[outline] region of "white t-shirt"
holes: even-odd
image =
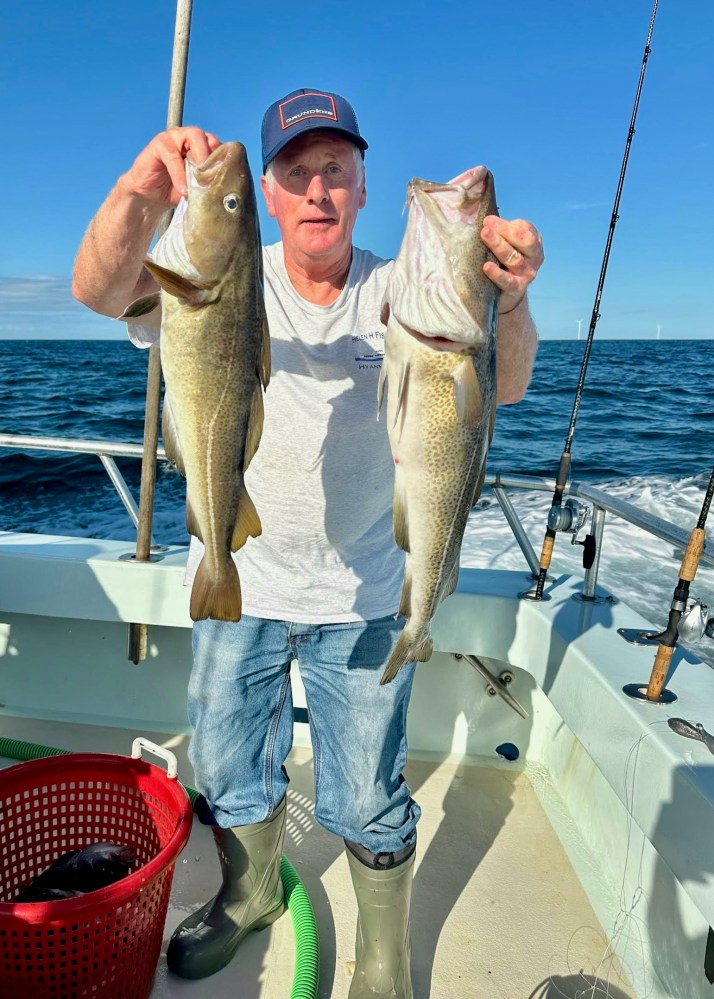
[[[325,307],[307,302],[294,290],[285,268],[281,242],[264,248],[265,299],[271,340],[272,376],[265,394],[265,421],[260,445],[244,479],[262,522],[263,532],[233,555],[240,573],[244,614],[313,624],[376,618],[397,613],[403,573],[403,553],[394,543],[392,525],[393,464],[384,415],[377,421],[377,387],[384,350],[384,327],[378,318],[391,263],[355,247],[345,287],[336,301]],[[175,260],[175,227],[163,238],[151,256],[169,267]],[[202,554],[202,543],[192,537],[185,582],[191,583]],[[156,340],[157,331],[130,325],[130,338],[141,347]]]

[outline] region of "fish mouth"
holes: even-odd
[[[488,190],[490,174],[485,167],[479,166],[467,171],[448,183],[444,184],[431,182],[415,178],[408,185],[408,204],[414,203],[428,215],[438,211],[446,222],[474,225],[476,224],[483,199]]]
[[[202,187],[210,187],[219,176],[223,168],[226,161],[226,157],[221,157],[214,162],[210,167],[204,165],[196,169],[194,176],[198,185]]]
[[[402,323],[402,328],[421,344],[433,350],[458,354],[467,354],[472,353],[467,344],[462,341],[455,340],[441,335],[432,336],[420,333],[414,328]]]
[[[222,178],[226,171],[241,154],[245,155],[244,148],[240,143],[225,143],[216,148],[202,164],[195,163],[189,155],[186,159],[186,174],[189,185],[205,189],[209,188]]]

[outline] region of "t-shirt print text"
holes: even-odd
[[[371,369],[380,366],[383,358],[384,344],[384,329],[363,333],[353,334],[351,339],[358,352],[354,358],[359,370]],[[370,350],[373,345],[378,352]]]

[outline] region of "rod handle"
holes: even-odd
[[[544,539],[540,560],[540,568],[546,572],[547,572],[550,567],[554,547],[555,535],[552,536],[546,535]]]
[[[701,528],[695,528],[692,532],[684,555],[679,575],[681,579],[686,580],[691,582],[695,577],[703,550],[705,542],[705,531]]]
[[[667,646],[659,644],[647,689],[646,696],[648,700],[658,701],[660,699],[669,669],[674,650],[674,646]]]

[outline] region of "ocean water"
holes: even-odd
[[[572,452],[571,478],[603,485],[613,494],[677,524],[688,533],[695,525],[714,458],[714,340],[704,341],[594,341]],[[0,432],[141,443],[148,354],[123,341],[0,341]],[[0,530],[134,540],[135,529],[97,457],[0,448]],[[489,458],[489,472],[535,474],[554,477],[567,432],[585,341],[542,341],[531,385],[522,403],[498,409],[496,430]],[[599,580],[655,624],[664,625],[681,561],[681,552],[613,517],[607,517]],[[486,489],[469,521],[462,551],[462,565],[509,568],[527,568],[494,496]],[[163,461],[158,468],[153,533],[159,543],[187,543],[183,505],[184,481],[173,468]],[[550,498],[548,493],[518,491],[511,496],[536,551],[540,552]],[[580,548],[571,546],[569,535],[558,535],[552,570],[582,572]],[[691,590],[714,609],[714,570],[700,568]],[[138,500],[141,463],[130,458],[116,461]],[[714,665],[714,642],[705,638],[696,651]]]

